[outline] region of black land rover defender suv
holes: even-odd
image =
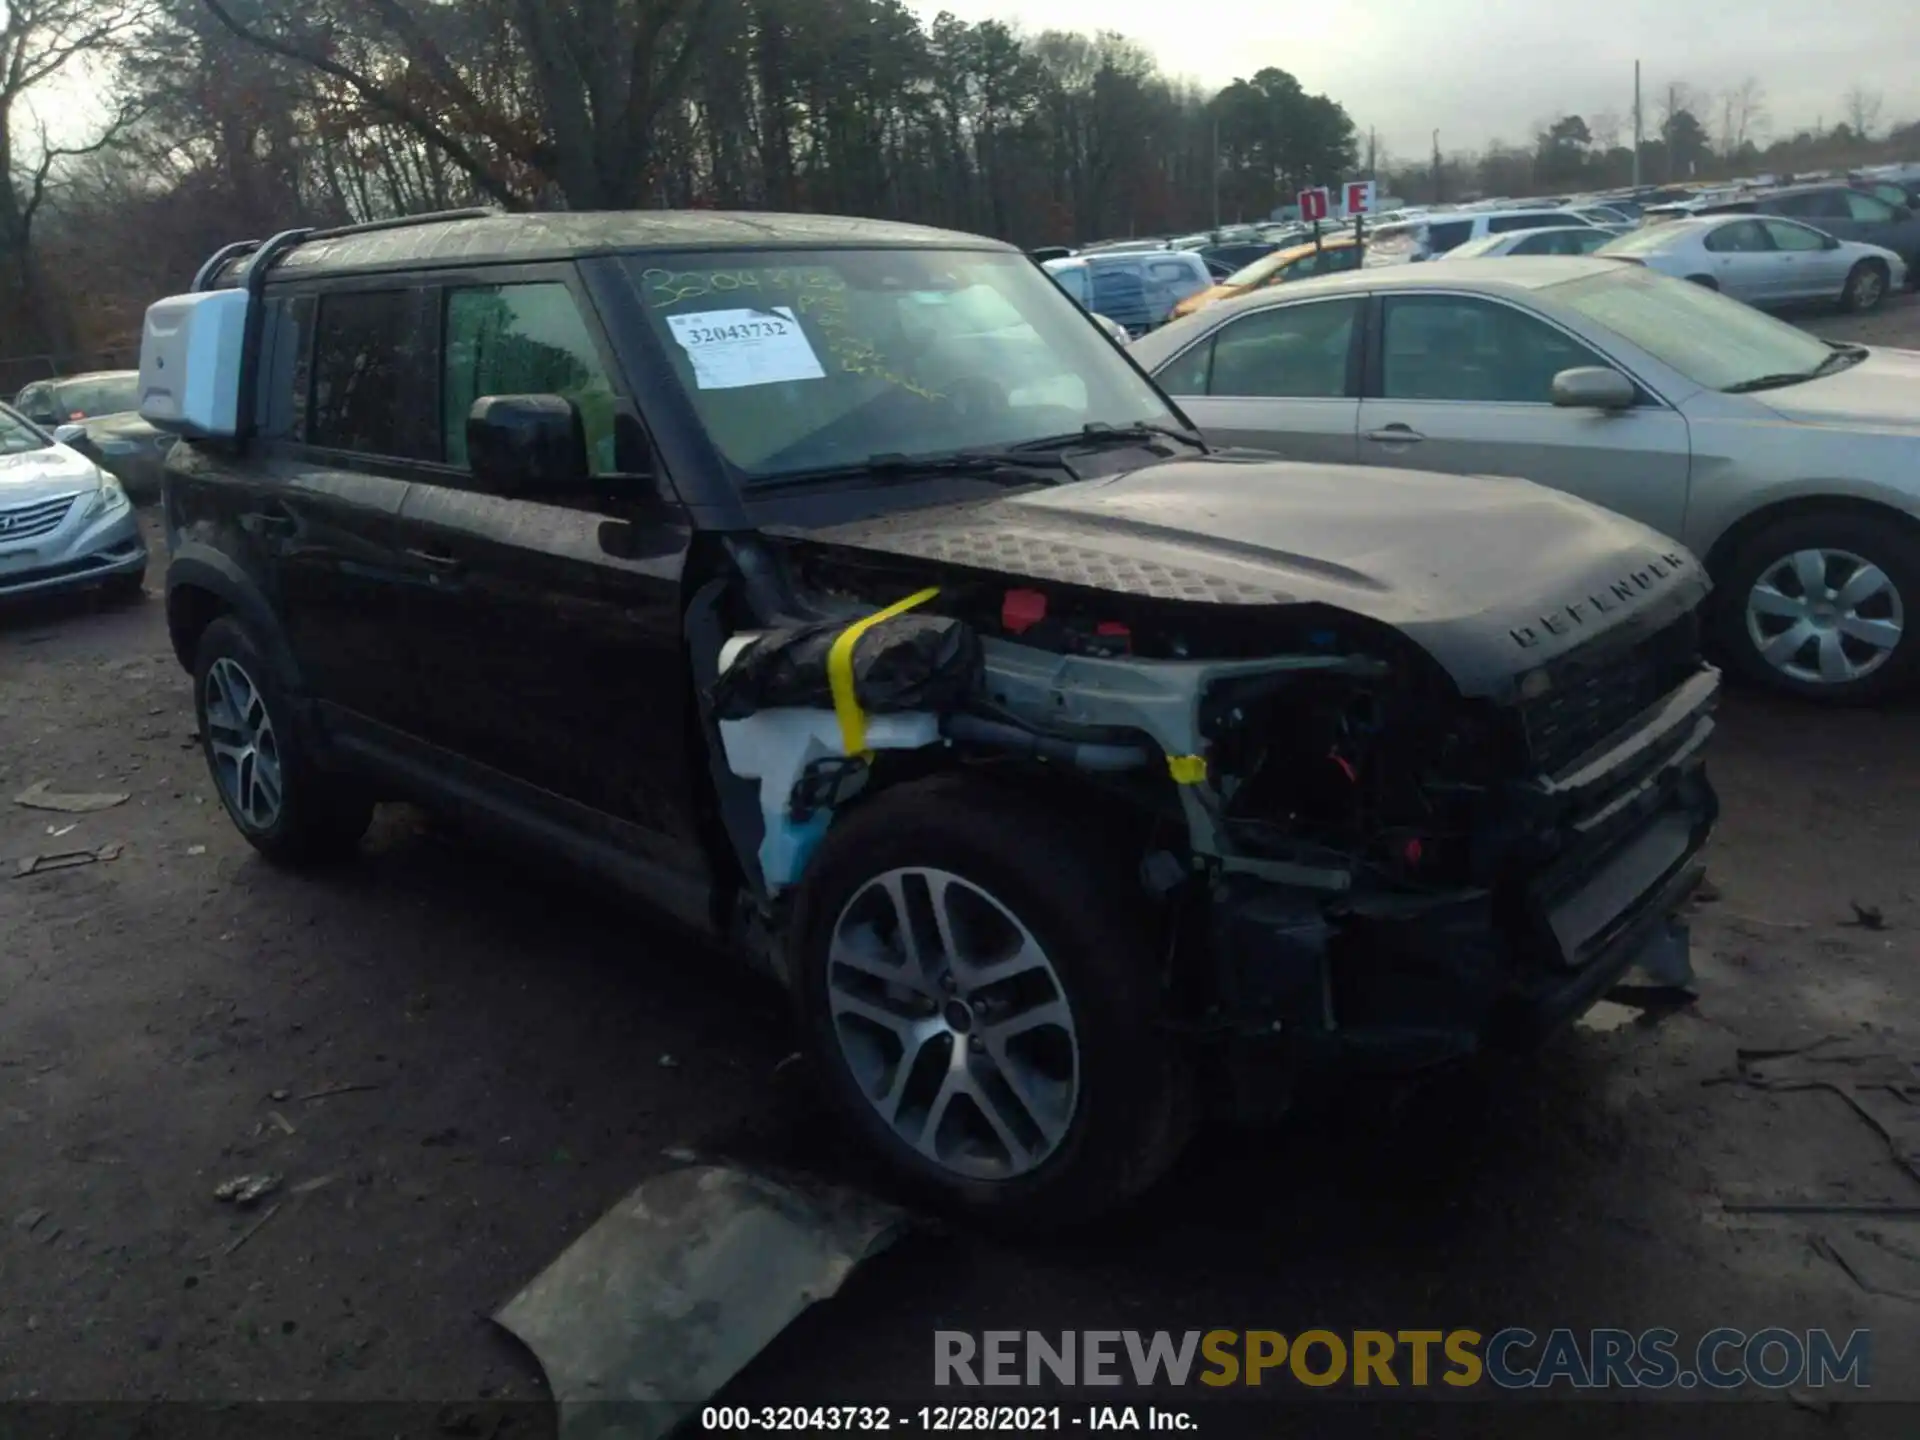
[[[170,636],[195,685],[208,764],[233,823],[270,860],[310,862],[352,851],[377,800],[400,796],[487,824],[638,892],[690,926],[726,938],[788,988],[835,1105],[903,1177],[968,1206],[1029,1222],[1072,1220],[1137,1193],[1165,1170],[1202,1109],[1273,1112],[1308,1081],[1440,1065],[1494,1043],[1529,1042],[1584,1010],[1633,966],[1685,978],[1684,902],[1717,809],[1701,763],[1719,678],[1697,655],[1695,613],[1708,585],[1696,560],[1641,526],[1527,482],[1305,465],[1210,452],[1175,408],[1025,254],[986,239],[901,225],[759,214],[460,214],[229,246],[148,316],[143,411],[180,434],[165,481]]]

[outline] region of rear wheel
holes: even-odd
[[[287,865],[311,864],[341,858],[356,849],[371,820],[373,801],[352,781],[321,773],[302,751],[290,714],[262,647],[233,615],[216,618],[201,635],[196,652],[195,699],[203,750],[223,806],[245,839],[270,860]]]
[[[834,828],[812,865],[794,920],[796,999],[826,1086],[846,1121],[913,1188],[987,1218],[1041,1229],[1082,1220],[1140,1194],[1173,1163],[1191,1128],[1190,1077],[1159,1021],[1160,993],[1148,921],[1126,866],[1096,835],[964,777],[939,777],[884,793]]]
[[[1743,543],[1728,568],[1720,602],[1722,638],[1730,658],[1750,677],[1774,689],[1836,704],[1867,703],[1910,685],[1920,657],[1910,621],[1920,600],[1920,543],[1893,522],[1850,512],[1796,516],[1770,525]]]
[[[1888,290],[1889,276],[1885,266],[1876,261],[1869,260],[1857,263],[1849,274],[1842,295],[1842,307],[1852,313],[1861,313],[1875,309],[1882,303]]]

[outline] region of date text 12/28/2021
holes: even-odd
[[[1199,1427],[1188,1411],[1135,1405],[1033,1406],[940,1405],[897,1410],[887,1406],[815,1406],[707,1406],[701,1412],[701,1429],[707,1432],[814,1434],[835,1431],[910,1434],[1051,1432],[1072,1431],[1193,1431]]]

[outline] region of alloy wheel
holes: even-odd
[[[280,816],[283,794],[281,757],[267,708],[259,687],[237,661],[222,656],[209,667],[204,688],[207,741],[216,780],[231,809],[251,830],[268,831]]]
[[[1759,656],[1785,676],[1808,685],[1839,685],[1862,680],[1887,664],[1900,644],[1904,629],[1904,605],[1899,591],[1885,571],[1855,553],[1831,548],[1806,548],[1786,555],[1764,568],[1748,594],[1746,612],[1748,636]]]
[[[982,887],[948,870],[901,867],[874,877],[843,908],[831,934],[827,969],[828,1008],[843,1061],[877,1115],[907,1147],[944,1171],[973,1180],[1008,1180],[1030,1172],[1045,1162],[1067,1135],[1079,1097],[1079,1041],[1061,977],[1041,945],[1023,923]]]
[[[1854,303],[1856,307],[1863,310],[1872,308],[1881,298],[1884,283],[1879,271],[1870,268],[1862,272],[1855,284]]]

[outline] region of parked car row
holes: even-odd
[[[1706,572],[1676,539],[1617,512],[1530,482],[1353,465],[1366,371],[1503,395],[1521,362],[1575,364],[1572,393],[1613,396],[1570,335],[1480,334],[1465,379],[1438,336],[1500,317],[1389,315],[1387,354],[1362,339],[1388,290],[1442,298],[1447,266],[1352,271],[1225,300],[1134,343],[1173,388],[1307,387],[1286,433],[1314,433],[1310,406],[1343,407],[1348,440],[1303,463],[1217,450],[1022,252],[970,235],[829,217],[698,213],[444,216],[232,247],[149,313],[141,374],[146,417],[181,437],[166,461],[167,626],[193,687],[211,782],[237,831],[275,864],[308,864],[353,850],[384,797],[444,808],[623,886],[739,950],[788,990],[826,1101],[907,1186],[1006,1220],[1071,1225],[1150,1186],[1208,1114],[1261,1120],[1354,1070],[1412,1072],[1553,1034],[1637,965],[1665,984],[1689,979],[1683,906],[1718,810],[1702,761],[1720,681],[1698,650]],[[1654,426],[1694,400],[1648,351],[1643,375]],[[1516,259],[1507,266],[1586,266],[1631,294],[1666,281],[1639,267]],[[1194,420],[1226,431],[1264,427],[1205,408],[1247,402],[1196,398]],[[1852,617],[1880,590],[1834,569]],[[1273,312],[1300,321],[1263,338],[1237,327]],[[1090,284],[1115,258],[1079,257]],[[1734,302],[1675,284],[1698,307]]]

